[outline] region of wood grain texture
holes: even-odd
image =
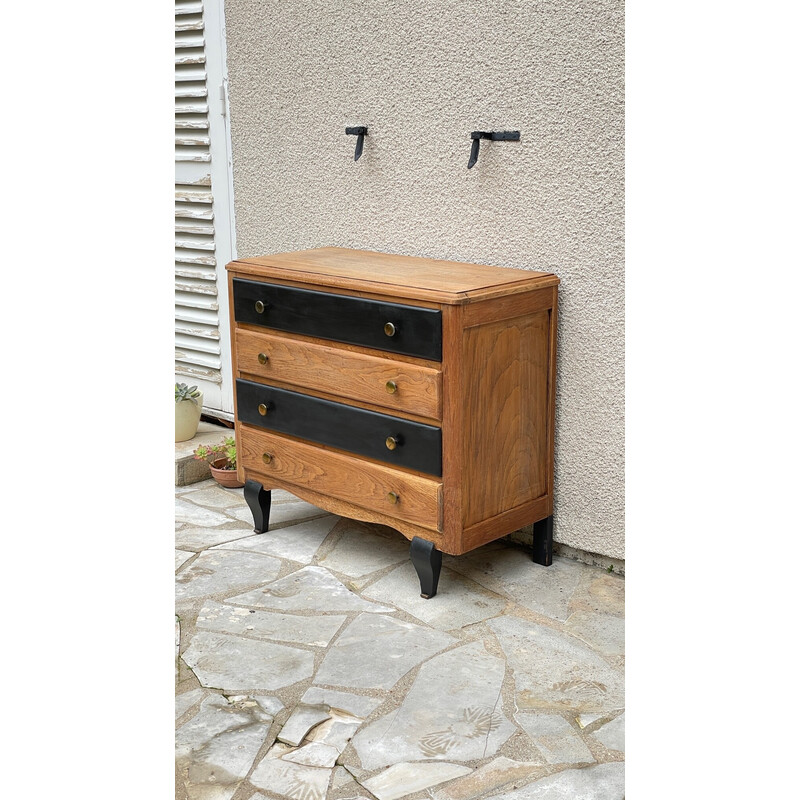
[[[235,361],[240,371],[264,379],[316,390],[345,399],[354,399],[394,411],[404,411],[436,420],[441,419],[441,371],[345,350],[326,344],[288,338],[277,334],[259,333],[237,329],[235,336],[236,342]],[[386,384],[393,381],[397,388],[394,393],[387,392]],[[265,364],[259,363],[259,353],[268,357]]]
[[[534,500],[547,492],[548,396],[550,311],[542,311],[531,315],[489,323],[465,329],[463,339],[463,382],[469,389],[464,398],[463,443],[463,483],[462,524],[465,529],[477,523]]]
[[[347,502],[384,515],[435,530],[441,530],[441,482],[365,461],[353,456],[329,449],[323,450],[315,446],[245,425],[241,425],[238,458],[249,478],[258,473],[295,487],[303,487]],[[389,494],[394,493],[400,498],[395,504],[390,501]],[[263,461],[264,452],[272,458],[268,464]]]
[[[523,527],[550,515],[552,506],[552,498],[546,495],[476,523],[463,530],[459,542],[460,549],[456,554],[462,554],[515,531]]]
[[[330,247],[242,259],[232,262],[229,268],[264,277],[276,276],[295,277],[304,282],[343,288],[368,288],[381,293],[381,288],[400,297],[432,300],[448,304],[464,304],[475,300],[558,284],[558,278],[550,273],[373,252]]]
[[[442,431],[442,468],[444,511],[444,534],[448,553],[461,552],[462,514],[463,434],[465,401],[465,393],[472,390],[465,384],[463,373],[463,306],[448,306],[442,312],[443,358],[442,362],[443,400]]]

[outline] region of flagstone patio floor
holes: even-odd
[[[283,491],[274,491],[270,532],[256,535],[242,490],[223,489],[210,479],[176,488],[176,797],[180,800],[311,800],[357,798],[384,800],[471,800],[475,798],[615,800],[624,796],[624,577],[557,555],[551,567],[535,565],[526,547],[503,539],[457,558],[445,555],[437,596],[421,600],[406,538],[392,529],[336,517]]]

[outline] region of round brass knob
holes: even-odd
[[[269,408],[269,404],[264,403],[260,403],[258,407],[258,411],[260,415],[265,416],[267,413]]]
[[[261,301],[260,300],[255,302],[255,310],[260,314],[264,312],[265,308],[265,304]]]
[[[390,393],[395,393],[397,390],[397,385],[395,381],[390,380],[386,383],[385,387],[387,392]]]
[[[262,458],[263,462],[267,464],[270,464],[272,460],[272,455],[268,453],[263,453]]]
[[[264,353],[259,353],[258,356],[258,360],[261,365],[266,364],[269,359],[267,355]]]
[[[397,504],[398,503],[400,498],[398,494],[394,492],[389,492],[387,496],[388,501],[393,504]]]
[[[386,447],[390,450],[394,450],[399,443],[398,438],[390,436],[385,440]]]
[[[396,332],[396,328],[394,324],[388,321],[384,326],[384,333],[390,337],[394,336]]]

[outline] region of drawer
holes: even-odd
[[[437,309],[424,308],[242,279],[233,278],[233,301],[235,321],[388,351],[441,362],[441,312]]]
[[[436,476],[441,476],[441,428],[306,395],[301,393],[237,378],[236,383],[237,416],[240,421],[365,456],[395,466],[403,467]]]
[[[339,346],[306,342],[281,335],[238,329],[235,334],[237,369],[241,372],[302,387],[435,419],[441,419],[441,374],[440,370],[344,350]]]
[[[241,426],[239,430],[239,461],[248,474],[255,473],[294,485],[433,530],[441,531],[441,482],[411,474],[287,438],[267,431]]]

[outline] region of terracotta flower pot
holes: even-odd
[[[220,458],[210,463],[210,471],[215,480],[222,486],[228,488],[242,488],[244,484],[238,481],[237,473],[235,469],[225,469],[228,463],[227,458]]]

